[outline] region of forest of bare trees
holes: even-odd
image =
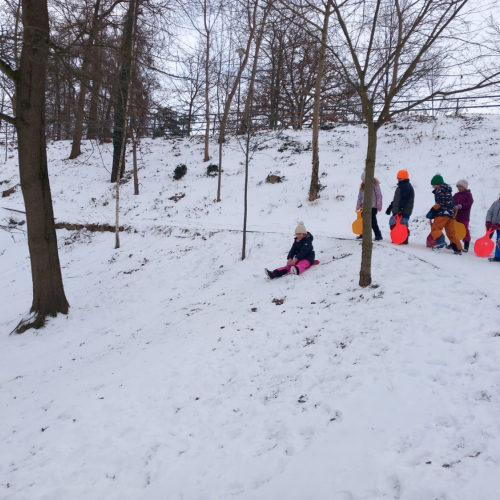
[[[79,158],[82,141],[112,142],[114,151],[109,180],[117,183],[117,231],[118,227],[120,177],[134,166],[126,165],[124,151],[127,140],[135,147],[142,137],[165,134],[200,136],[204,145],[204,161],[219,165],[217,201],[223,200],[223,155],[227,134],[249,136],[249,121],[253,130],[311,129],[311,181],[308,197],[309,203],[320,197],[318,135],[323,127],[342,120],[362,120],[367,127],[365,208],[369,211],[376,161],[378,129],[395,115],[415,109],[432,99],[469,93],[499,84],[498,44],[491,41],[498,33],[498,24],[488,20],[495,2],[462,0],[5,0],[0,8],[0,132],[18,140],[20,180],[25,203],[33,282],[32,315],[21,322],[17,331],[43,324],[45,316],[68,312],[59,262],[46,155],[46,140],[68,140],[67,159]],[[364,217],[360,286],[371,284],[371,219]],[[139,194],[136,168],[135,194]]]

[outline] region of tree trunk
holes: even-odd
[[[135,2],[131,0],[129,6],[126,17],[124,28],[119,75],[119,80],[115,108],[113,138],[113,161],[111,177],[111,182],[116,182],[120,163],[120,178],[123,176],[125,169],[125,160],[124,156],[121,164],[123,144],[126,143],[126,128],[127,128],[125,112],[127,98],[130,85],[130,79],[132,59],[132,42],[134,27],[134,8]]]
[[[205,2],[204,16],[206,35],[205,67],[205,118],[206,124],[205,131],[204,158],[203,162],[207,162],[210,160],[209,151],[210,117],[209,81],[209,73],[210,65],[209,67],[210,57],[210,31],[208,28],[206,16],[207,13],[206,4]]]
[[[122,170],[125,161],[126,143],[128,119],[130,108],[132,89],[132,81],[134,58],[135,28],[136,27],[137,5],[138,0],[130,0],[129,9],[131,31],[125,35],[131,38],[126,42],[127,46],[130,51],[128,59],[129,63],[125,65],[125,74],[127,94],[126,93],[123,114],[123,129],[122,127],[123,136],[117,168],[116,179],[116,188],[115,192],[116,200],[116,212],[115,235],[115,249],[120,248],[119,225],[120,188],[120,180],[122,176]]]
[[[363,228],[362,251],[359,286],[364,287],[369,286],[372,282],[371,272],[372,254],[372,220],[371,216],[373,195],[377,142],[377,129],[372,120],[368,124],[368,140],[367,153],[365,165],[365,184],[363,206]]]
[[[16,109],[16,126],[18,138],[18,147],[20,178],[26,213],[28,242],[31,264],[33,287],[33,300],[31,308],[32,316],[21,321],[15,331],[21,333],[30,327],[39,328],[43,326],[47,315],[55,316],[59,313],[68,314],[69,305],[65,295],[60,265],[47,165],[45,130],[45,93],[46,71],[49,48],[49,26],[47,6],[47,0],[23,0],[22,16],[24,29],[21,56],[16,85],[17,102]]]
[[[101,51],[100,47],[94,47],[94,53],[93,60],[94,64],[92,70],[92,76],[91,99],[89,107],[89,114],[87,135],[87,139],[97,139],[99,134],[98,121],[98,109],[100,86],[99,68],[101,57]]]
[[[274,1],[268,1],[266,8],[265,8],[259,32],[256,40],[253,64],[247,97],[244,110],[239,129],[237,132],[240,136],[246,133],[248,119],[251,106],[253,93],[258,65],[258,61],[261,44],[265,30],[267,18]]]
[[[217,202],[221,202],[221,184],[222,162],[222,145],[225,141],[225,130],[229,114],[231,104],[239,84],[243,72],[247,64],[250,50],[251,44],[255,35],[256,25],[256,17],[258,6],[258,0],[254,4],[252,17],[253,23],[250,31],[244,56],[242,61],[240,64],[239,69],[231,90],[226,100],[222,117],[219,128],[219,162],[218,181]]]
[[[134,195],[139,195],[138,169],[137,164],[137,132],[132,123],[131,125],[130,132],[133,148],[133,165],[134,187]]]
[[[75,116],[75,125],[73,133],[73,138],[72,147],[69,159],[76,159],[81,153],[81,143],[82,139],[85,104],[86,95],[88,84],[88,74],[91,63],[90,59],[93,54],[93,45],[98,23],[98,15],[100,7],[100,0],[96,0],[89,37],[84,50],[81,72],[80,88],[78,98]]]
[[[248,121],[248,126],[246,126],[246,137],[245,160],[245,170],[244,193],[244,211],[243,232],[242,255],[242,260],[245,260],[246,256],[246,243],[247,221],[247,212],[248,184],[249,162],[250,134],[251,116]],[[251,93],[249,98],[252,99]]]
[[[319,55],[318,70],[316,80],[314,99],[313,118],[312,149],[312,172],[309,196],[309,201],[315,201],[319,196],[319,149],[318,145],[319,135],[319,121],[321,90],[321,86],[324,70],[327,37],[330,14],[331,14],[331,0],[329,0],[326,7],[322,31],[321,44]]]

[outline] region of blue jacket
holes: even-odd
[[[435,217],[446,217],[455,218],[455,205],[454,200],[452,194],[452,188],[447,184],[443,183],[439,188],[434,190],[433,192],[435,196],[435,204],[433,208],[433,212]]]
[[[313,235],[308,232],[306,237],[305,237],[299,241],[295,238],[292,246],[288,254],[287,258],[290,259],[297,258],[297,260],[301,260],[306,259],[313,265],[315,258],[315,253],[313,247]]]

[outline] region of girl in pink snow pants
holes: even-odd
[[[312,234],[307,231],[304,225],[304,222],[300,221],[295,231],[296,236],[293,244],[287,258],[287,265],[272,271],[265,269],[266,275],[271,279],[277,278],[290,273],[296,275],[300,274],[314,263],[315,255],[312,243],[313,239]]]

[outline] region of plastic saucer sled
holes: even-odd
[[[400,221],[401,221],[402,216],[394,215],[395,226],[391,232],[390,235],[392,242],[396,244],[400,244],[404,242],[408,237],[408,229],[406,225],[402,225]]]

